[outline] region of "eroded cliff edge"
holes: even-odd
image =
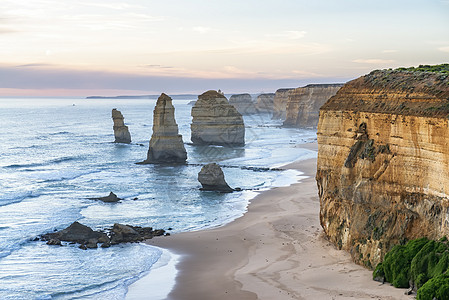
[[[397,70],[384,70],[372,72],[346,84],[321,107],[318,126],[318,161],[316,178],[320,197],[320,220],[327,237],[340,248],[349,251],[355,261],[368,267],[375,267],[392,246],[421,236],[436,239],[449,234],[449,76],[443,73],[421,72]]]

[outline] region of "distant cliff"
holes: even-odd
[[[229,103],[235,107],[240,114],[245,115],[253,114],[257,113],[255,104],[252,99],[251,95],[247,93],[243,94],[238,94],[232,95],[229,99]]]
[[[284,88],[282,89],[278,89],[275,93],[273,107],[273,114],[272,118],[275,119],[285,120],[286,118],[287,102],[288,104],[289,95],[292,90],[295,90],[292,88]]]
[[[430,68],[374,71],[344,85],[320,110],[317,136],[319,149],[316,180],[318,185],[320,201],[320,220],[327,237],[340,248],[348,250],[356,262],[374,268],[392,246],[421,236],[436,239],[449,234],[449,74],[442,72],[429,72],[436,68]]]
[[[319,111],[320,107],[331,97],[336,94],[339,89],[344,85],[342,84],[311,84],[304,87],[297,88],[289,92],[286,110],[286,118],[283,124],[286,127],[316,127],[318,123]]]
[[[275,94],[273,93],[264,93],[266,94],[261,94],[257,97],[256,104],[256,108],[259,113],[271,113],[273,112],[274,98]]]

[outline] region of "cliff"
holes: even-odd
[[[278,89],[275,93],[274,99],[273,102],[273,119],[279,119],[284,120],[286,119],[286,115],[287,105],[289,97],[290,91],[295,90],[292,88],[285,88],[283,89]]]
[[[286,118],[283,124],[286,127],[316,127],[318,123],[319,113],[320,107],[331,97],[336,94],[339,89],[344,85],[340,84],[311,84],[304,87],[300,87],[295,89],[289,93],[286,111]]]
[[[112,108],[112,117],[114,125],[113,126],[114,133],[115,139],[114,143],[131,143],[131,136],[129,132],[128,128],[124,123],[124,118],[121,112],[114,108],[113,110]]]
[[[229,100],[229,103],[235,107],[240,114],[245,115],[254,114],[257,112],[256,109],[255,103],[254,103],[250,94],[244,93],[246,94],[240,94],[232,95]]]
[[[256,108],[259,113],[271,113],[273,112],[274,100],[275,94],[273,93],[267,93],[265,94],[260,94],[257,98],[256,104]]]
[[[147,155],[147,159],[142,163],[184,163],[188,157],[183,143],[182,137],[178,132],[178,126],[175,120],[174,113],[175,110],[170,97],[163,93],[162,93],[156,103],[153,114],[153,133],[149,145],[149,149]]]
[[[326,234],[338,247],[349,251],[356,262],[371,267],[376,266],[392,246],[419,237],[437,239],[449,233],[449,122],[449,74],[400,70],[376,71],[345,84],[320,110],[317,136],[319,149],[316,179],[318,186],[320,202],[320,221]]]
[[[239,146],[244,145],[245,141],[245,129],[242,115],[238,112],[236,108],[229,103],[225,96],[215,91],[208,91],[199,96],[191,111],[192,118],[191,131],[191,139],[194,144],[211,144],[216,145]]]

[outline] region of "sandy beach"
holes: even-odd
[[[300,170],[308,177],[297,183],[287,187],[276,188],[262,192],[252,200],[247,213],[242,217],[227,225],[209,230],[176,234],[166,238],[157,238],[147,241],[148,244],[168,249],[181,257],[176,267],[178,271],[175,286],[167,299],[243,299],[410,299],[414,297],[404,295],[404,289],[397,289],[387,284],[381,284],[372,280],[371,271],[353,263],[348,253],[337,249],[325,239],[319,220],[319,203],[315,179],[316,159],[294,162],[286,167]],[[316,149],[316,144],[303,146]]]

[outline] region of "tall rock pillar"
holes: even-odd
[[[174,113],[174,107],[172,103],[172,99],[163,92],[158,99],[153,114],[153,133],[149,145],[149,149],[147,154],[147,158],[143,163],[149,164],[150,163],[185,163],[187,159],[187,154],[183,142],[182,137],[178,132],[178,126],[175,120]]]

